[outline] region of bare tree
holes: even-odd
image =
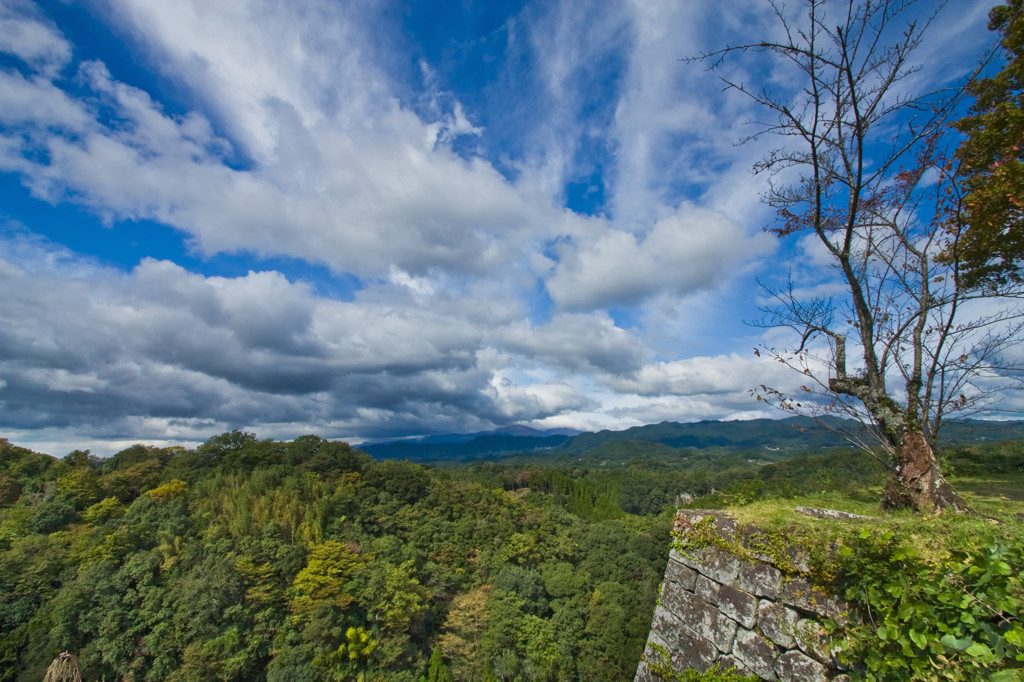
[[[869,424],[876,443],[859,442],[886,462],[893,474],[882,503],[926,510],[966,507],[944,479],[935,454],[937,434],[946,416],[982,409],[1003,387],[1008,346],[1020,336],[1022,315],[1014,290],[971,289],[962,284],[956,247],[964,226],[956,170],[944,153],[952,120],[965,95],[964,85],[917,92],[912,87],[924,80],[911,59],[935,16],[914,19],[912,0],[834,2],[809,0],[799,19],[788,16],[783,6],[772,3],[784,38],[728,47],[696,57],[714,69],[741,53],[755,53],[775,59],[801,79],[799,91],[757,89],[727,77],[722,80],[773,115],[753,136],[780,135],[784,142],[755,165],[755,172],[768,176],[765,201],[777,210],[778,222],[769,230],[779,236],[809,235],[830,266],[823,269],[804,263],[784,286],[761,285],[770,300],[762,325],[794,329],[796,341],[786,349],[766,348],[769,354],[807,375],[802,396],[789,396],[765,386],[757,395],[796,413],[853,415]]]

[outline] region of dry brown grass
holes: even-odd
[[[46,672],[43,682],[82,682],[77,660],[75,656],[65,651],[58,655],[51,663]]]

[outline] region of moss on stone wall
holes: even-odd
[[[673,535],[673,550],[649,642],[648,659],[664,647],[676,672],[692,667],[703,672],[716,665],[754,673],[765,679],[790,679],[794,662],[804,666],[800,679],[828,679],[849,670],[866,679],[1018,680],[1024,678],[1024,584],[1024,519],[1011,517],[996,519],[967,516],[890,515],[882,518],[825,513],[814,519],[774,504],[740,508],[731,512],[688,510],[679,513]],[[659,679],[650,664],[641,664],[636,680]]]

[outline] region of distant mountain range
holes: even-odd
[[[365,444],[358,447],[375,458],[404,459],[414,461],[467,460],[508,453],[531,452],[558,447],[582,432],[569,429],[556,429],[543,431],[520,425],[514,425],[493,431],[468,434],[443,434],[411,439]]]
[[[559,453],[581,453],[612,443],[629,441],[655,443],[675,448],[722,448],[732,450],[763,450],[787,452],[848,445],[846,441],[819,423],[805,417],[792,417],[785,419],[763,419],[732,421],[705,421],[689,423],[665,422],[617,431],[581,432],[565,429],[543,431],[516,425],[488,432],[469,434],[445,434],[413,439],[364,444],[359,447],[374,457],[384,459],[404,459],[421,462],[440,461],[465,461],[477,459],[495,459],[509,455],[547,451]],[[942,444],[948,444],[1024,439],[1024,421],[1002,422],[977,420],[947,421],[942,430]],[[831,426],[855,433],[862,428],[855,421],[832,418]]]

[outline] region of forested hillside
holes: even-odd
[[[308,436],[287,443],[258,440],[237,431],[214,438],[195,450],[132,447],[105,461],[77,451],[60,460],[0,443],[0,680],[39,680],[54,656],[65,650],[77,655],[85,679],[235,680],[366,679],[398,680],[443,679],[446,670],[459,679],[565,679],[618,680],[630,677],[639,659],[668,550],[669,516],[629,516],[612,505],[603,510],[577,501],[578,514],[566,510],[556,496],[484,485],[465,473],[431,470],[405,462],[375,461],[343,444]],[[542,483],[547,490],[568,492],[564,479],[549,475]],[[441,652],[450,670],[437,658],[427,673],[433,651]]]
[[[528,452],[494,461],[433,468],[402,461],[377,460],[344,444],[308,435],[291,442],[262,441],[238,431],[217,436],[195,449],[133,446],[104,461],[79,450],[59,459],[0,442],[0,680],[40,680],[49,662],[64,650],[77,656],[85,679],[234,680],[534,680],[630,680],[643,649],[670,543],[672,512],[677,506],[722,507],[824,492],[875,506],[886,473],[871,456],[845,447],[786,456],[725,448],[681,449],[643,441],[608,441],[586,452]],[[959,446],[946,452],[950,472],[990,477],[974,489],[992,491],[996,474],[1018,481],[1024,464],[1019,443]]]

